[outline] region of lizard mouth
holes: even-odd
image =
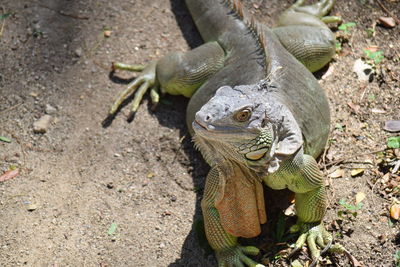
[[[245,154],[246,159],[253,161],[256,161],[264,157],[268,151],[268,148],[262,148],[260,149],[255,151],[249,152]]]
[[[194,120],[192,124],[193,129],[196,131],[200,130],[201,131],[209,131],[210,129],[203,123],[197,120]]]

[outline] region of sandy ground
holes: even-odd
[[[142,0],[87,1],[3,0],[0,4],[0,14],[13,14],[0,20],[0,135],[10,139],[12,143],[0,142],[0,175],[10,169],[17,168],[21,174],[0,184],[0,266],[214,266],[215,260],[201,249],[192,225],[200,216],[199,205],[208,168],[192,145],[184,121],[186,98],[166,96],[154,112],[146,96],[133,122],[127,123],[128,108],[123,109],[107,128],[101,125],[116,94],[132,79],[131,74],[119,72],[118,78],[110,75],[110,62],[146,63],[171,51],[186,51],[202,42],[182,1]],[[338,0],[332,14],[341,15],[345,22],[357,22],[343,42],[341,52],[326,69],[317,74],[331,101],[332,131],[329,149],[321,160],[321,167],[327,176],[337,170],[344,171],[339,178],[327,179],[330,204],[325,223],[338,241],[367,266],[395,266],[394,255],[399,246],[398,224],[388,219],[388,207],[399,193],[392,189],[398,186],[399,174],[389,174],[389,181],[381,179],[391,170],[378,165],[379,155],[371,152],[385,149],[387,137],[395,135],[382,131],[383,121],[400,118],[399,63],[400,59],[399,28],[389,29],[374,24],[379,16],[386,16],[384,10],[374,1],[350,1]],[[369,83],[361,83],[352,71],[353,62],[364,55],[363,49],[375,45],[384,53],[384,59],[377,66],[379,74]],[[271,26],[280,12],[290,5],[289,1],[243,1],[259,20]],[[366,196],[357,215],[338,216],[345,208],[339,204],[339,199],[354,204],[356,194],[362,192]],[[46,114],[52,115],[52,123],[45,134],[33,133],[33,123]],[[350,266],[344,256],[332,256],[322,264],[328,266]],[[400,17],[400,2],[380,0],[395,16]],[[283,260],[263,249],[263,255],[277,266],[288,266]],[[278,246],[267,236],[258,240],[262,248]],[[364,168],[363,174],[352,177],[350,172],[356,168]],[[367,28],[374,28],[374,36],[368,37]],[[112,30],[109,38],[104,37],[104,29]],[[400,156],[399,151],[393,151],[392,159]],[[285,241],[280,249],[288,247]]]

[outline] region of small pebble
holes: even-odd
[[[366,63],[361,59],[357,59],[354,63],[353,67],[353,71],[357,74],[358,80],[362,82],[371,82],[373,77],[374,72],[371,65],[370,65]]]
[[[390,17],[379,17],[378,20],[381,25],[387,28],[394,28],[396,25],[394,18]]]
[[[53,114],[57,111],[57,109],[49,104],[46,104],[45,110],[46,114],[52,115]]]
[[[75,50],[75,54],[77,57],[81,57],[83,53],[83,52],[82,48],[78,48]]]
[[[45,115],[33,123],[33,129],[34,133],[39,133],[43,134],[46,133],[49,127],[51,122],[52,122],[52,117],[49,115]]]
[[[104,33],[104,37],[108,38],[109,37],[111,36],[112,31],[110,30],[105,30]]]
[[[38,208],[37,204],[32,203],[28,205],[27,208],[28,211],[33,211],[37,209]]]

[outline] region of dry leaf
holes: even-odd
[[[390,178],[390,173],[386,173],[381,179],[382,184],[384,184],[388,183],[388,182]]]
[[[386,121],[383,127],[384,130],[390,132],[400,132],[400,120],[388,120],[390,121]]]
[[[374,108],[372,108],[371,111],[372,113],[383,114],[388,113],[384,110]]]
[[[363,173],[365,169],[361,168],[355,168],[357,169],[353,169],[351,172],[351,176],[353,177],[363,174]]]
[[[359,112],[361,108],[360,106],[351,102],[348,102],[347,104],[352,110],[355,114],[359,113]]]
[[[295,209],[294,204],[290,205],[284,212],[284,214],[287,216],[295,216],[296,212],[295,214]]]
[[[340,178],[344,176],[345,171],[342,169],[336,169],[335,171],[328,175],[329,177],[334,178]]]
[[[391,17],[383,17],[383,16],[378,18],[379,24],[380,24],[385,27],[388,28],[394,28],[396,25],[395,19]]]
[[[107,38],[111,36],[112,32],[111,30],[106,30],[102,33],[105,35],[103,36]]]
[[[331,75],[332,75],[333,71],[334,73],[334,69],[333,65],[330,65],[328,69],[325,73],[325,74],[322,75],[321,79],[324,80]]]
[[[29,93],[29,95],[35,98],[37,98],[39,95],[40,94],[36,92],[33,92]]]
[[[400,216],[400,204],[394,203],[396,204],[393,204],[390,208],[390,217],[395,220],[399,220]]]
[[[356,197],[356,204],[357,204],[364,200],[366,196],[365,193],[361,192],[359,192],[357,193],[355,199]]]
[[[379,50],[379,46],[378,46],[372,45],[374,46],[371,46],[365,49],[366,50],[370,51],[371,52],[377,52]]]
[[[19,173],[19,169],[13,169],[15,170],[10,170],[6,171],[3,175],[0,176],[0,182],[2,182],[16,177]]]

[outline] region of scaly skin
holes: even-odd
[[[187,111],[187,122],[190,133],[195,135],[193,139],[212,168],[207,178],[204,196],[202,203],[207,239],[214,250],[220,266],[257,266],[247,255],[258,254],[257,248],[239,246],[237,236],[250,237],[259,234],[259,225],[266,222],[260,187],[262,181],[274,189],[288,188],[296,193],[296,207],[298,218],[297,230],[301,232],[295,248],[300,248],[307,242],[315,265],[320,254],[319,247],[324,248],[332,239],[321,223],[326,207],[326,198],[322,174],[318,169],[314,158],[320,154],[326,142],[329,129],[329,107],[324,93],[310,72],[322,68],[332,57],[335,49],[333,35],[324,22],[338,20],[334,17],[324,17],[333,6],[334,0],[322,0],[311,6],[303,6],[303,0],[299,0],[281,16],[277,27],[271,30],[252,19],[236,0],[186,0],[187,6],[206,44],[186,53],[172,53],[143,67],[114,63],[114,69],[129,70],[141,73],[116,100],[109,113],[113,116],[126,98],[135,92],[131,112],[135,113],[144,94],[149,89],[153,103],[158,103],[160,92],[191,97]],[[244,103],[251,108],[250,112],[245,111]],[[237,224],[229,222],[241,219],[245,220]],[[250,229],[242,229],[247,223]]]

